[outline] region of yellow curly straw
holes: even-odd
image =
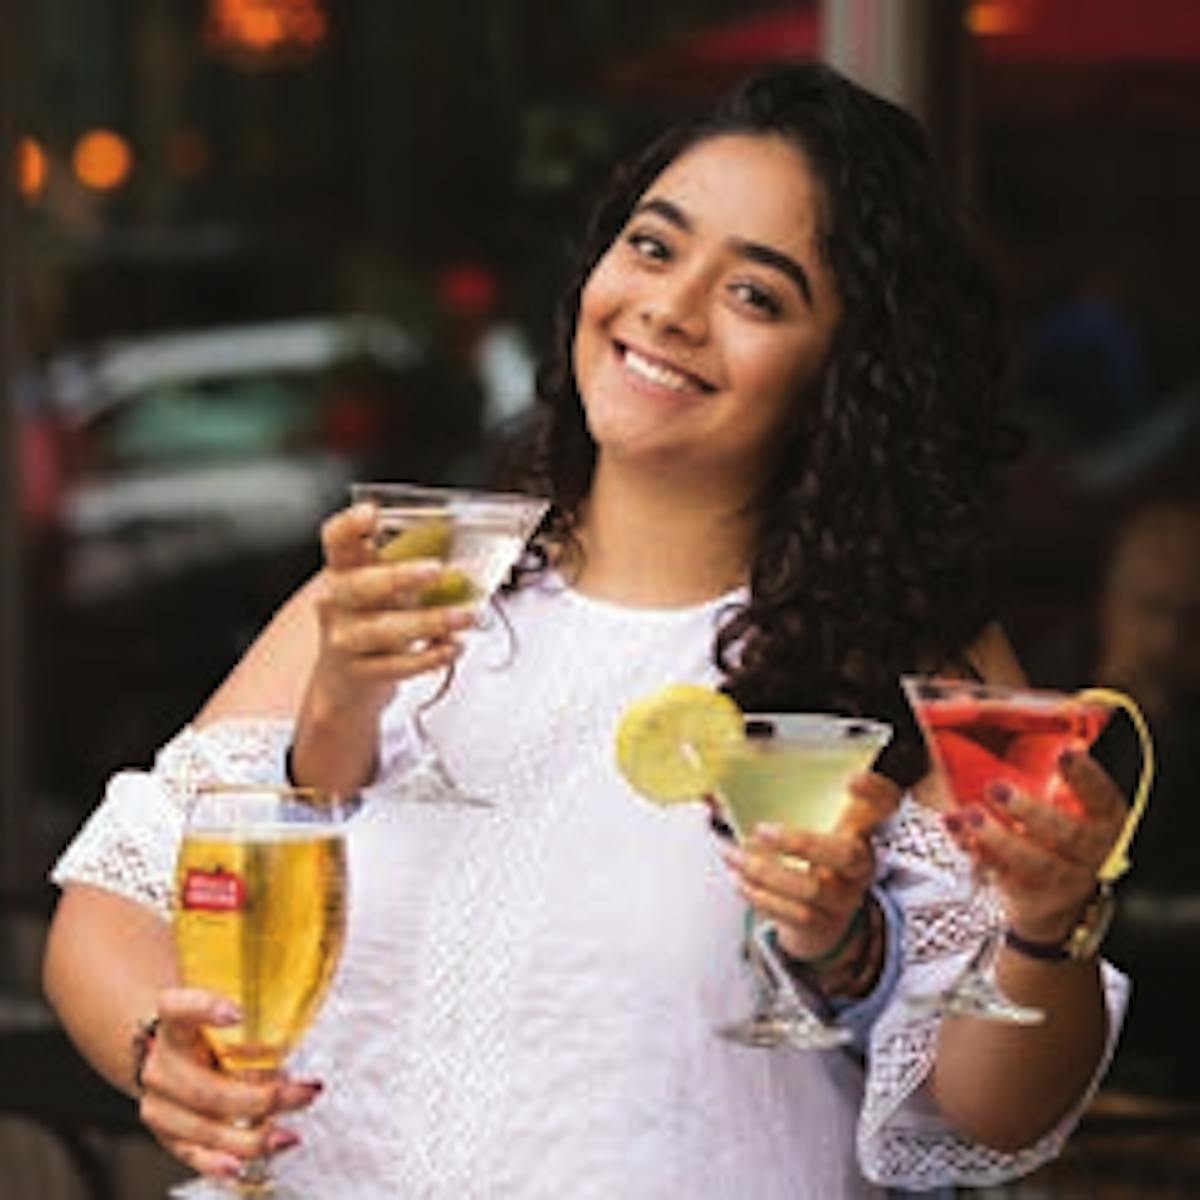
[[[1086,703],[1092,701],[1121,709],[1127,714],[1133,724],[1139,740],[1142,758],[1141,772],[1134,793],[1132,804],[1121,831],[1112,848],[1097,872],[1100,883],[1111,884],[1125,874],[1131,866],[1128,848],[1147,805],[1155,768],[1154,749],[1148,723],[1135,701],[1126,694],[1114,689],[1098,687],[1085,689],[1075,694],[1076,698]]]

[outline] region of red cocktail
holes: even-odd
[[[982,685],[927,681],[917,684],[910,699],[931,744],[931,750],[957,804],[984,803],[988,784],[1003,781],[1033,797],[1081,816],[1082,807],[1057,770],[1060,756],[1067,747],[1085,748],[1091,745],[1109,720],[1112,709],[1098,703],[1050,692],[987,688]]]
[[[1042,690],[1016,688],[973,681],[935,678],[904,678],[902,684],[924,734],[935,766],[939,769],[953,801],[960,806],[986,805],[990,786],[1003,783],[1031,797],[1082,817],[1084,808],[1060,774],[1059,761],[1065,748],[1089,748],[1109,720],[1115,704],[1125,700],[1110,693],[1085,692],[1078,696]],[[989,971],[1001,930],[991,928],[961,976],[947,990],[929,1001],[936,1011],[1017,1023],[1035,1023],[1043,1018],[1041,1011],[1015,1003],[1002,992]],[[975,872],[976,889],[988,882]]]

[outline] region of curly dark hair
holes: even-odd
[[[973,253],[920,125],[910,115],[820,63],[776,67],[752,77],[701,118],[673,128],[616,171],[593,213],[572,282],[559,305],[554,350],[538,376],[538,424],[522,483],[554,501],[543,535],[549,544],[569,542],[590,486],[596,457],[570,364],[583,283],[626,223],[637,200],[666,166],[698,142],[728,133],[783,137],[799,148],[825,188],[828,212],[822,241],[845,311],[816,393],[796,397],[806,411],[761,492],[762,520],[750,571],[749,600],[724,622],[713,649],[728,689],[746,711],[816,708],[895,716],[903,709],[896,681],[901,672],[955,665],[988,619],[984,564],[999,494],[997,465],[1011,454],[1012,442],[1000,414],[1000,313],[996,293]]]

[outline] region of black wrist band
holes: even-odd
[[[285,779],[288,785],[294,788],[300,786],[297,781],[294,766],[294,743],[289,741],[284,757],[284,773]]]
[[[145,1092],[143,1073],[161,1021],[160,1017],[156,1016],[147,1020],[140,1021],[132,1038],[133,1066],[133,1081],[138,1095]]]
[[[1006,947],[1024,956],[1041,961],[1054,962],[1066,961],[1072,957],[1065,941],[1053,942],[1042,942],[1024,938],[1009,927],[1004,933],[1004,943]]]

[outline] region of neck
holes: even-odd
[[[584,555],[573,580],[578,590],[595,598],[630,605],[653,607],[682,607],[718,597],[745,583],[757,522],[743,495],[729,496],[703,484],[682,487],[678,479],[637,472],[599,462],[578,532]]]

